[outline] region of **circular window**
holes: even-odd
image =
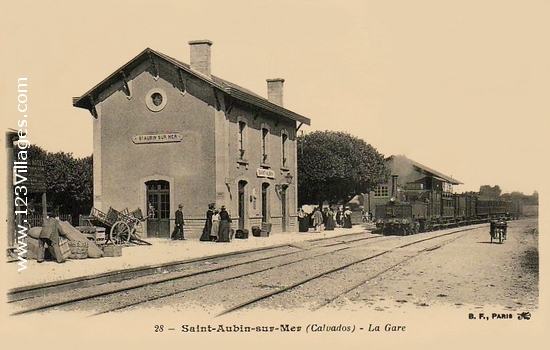
[[[152,88],[146,95],[146,104],[149,109],[154,112],[157,112],[161,110],[166,106],[167,100],[166,94],[162,89],[156,88]]]

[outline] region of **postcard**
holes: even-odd
[[[0,36],[2,69],[1,102],[4,144],[2,177],[5,261],[2,265],[2,340],[10,347],[70,348],[89,349],[175,347],[280,349],[284,347],[331,349],[472,348],[542,348],[548,325],[548,179],[549,88],[548,7],[547,2],[361,1],[121,1],[74,2],[55,0],[9,2],[3,6]]]

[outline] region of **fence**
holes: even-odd
[[[42,226],[43,222],[43,216],[41,215],[28,215],[27,218],[28,222],[32,228],[33,227],[38,227]],[[61,221],[66,221],[72,224],[72,215],[70,214],[62,214],[58,216]]]

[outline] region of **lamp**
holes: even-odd
[[[290,173],[287,173],[286,177],[285,175],[285,179],[288,185],[290,185],[292,183],[293,177]]]
[[[284,179],[285,180],[280,183],[275,185],[275,188],[278,194],[280,195],[282,191],[287,189],[292,182],[293,178],[293,176],[289,173],[287,173],[284,178]]]

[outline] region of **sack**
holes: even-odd
[[[73,241],[69,241],[68,244],[69,244],[70,252],[71,253],[69,258],[72,259],[86,259],[88,256],[88,242]]]
[[[103,256],[103,252],[95,243],[88,240],[87,237],[69,223],[65,221],[60,221],[60,224],[63,230],[65,235],[69,240],[73,241],[88,242],[88,258],[99,258]]]
[[[33,227],[28,230],[27,235],[35,239],[38,239],[40,235],[42,227]]]
[[[62,237],[60,237],[59,241],[59,245],[63,261],[69,258],[71,254],[71,251],[69,245],[69,241],[66,239]]]

